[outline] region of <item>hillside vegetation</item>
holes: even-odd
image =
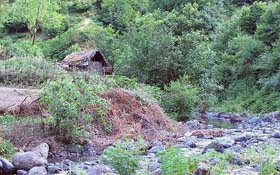
[[[280,77],[279,68],[280,28],[279,23],[280,1],[253,1],[237,0],[225,1],[219,0],[179,1],[143,0],[139,1],[121,0],[85,1],[73,0],[50,1],[24,0],[1,1],[1,12],[0,27],[1,33],[0,46],[1,58],[9,58],[38,57],[51,62],[62,60],[67,54],[77,51],[98,48],[103,52],[114,66],[115,74],[129,77],[134,79],[138,82],[158,87],[164,92],[162,105],[169,114],[184,120],[195,108],[235,112],[263,113],[280,109],[279,93],[280,87]],[[1,67],[7,67],[13,60],[1,62]],[[16,61],[22,69],[26,67],[23,63]],[[39,67],[49,64],[42,62]],[[35,85],[31,81],[29,85]],[[45,76],[39,79],[43,80]]]
[[[0,0],[0,174],[15,174],[16,170],[25,171],[27,175],[42,170],[39,174],[95,174],[102,173],[126,175],[139,174],[191,175],[228,174],[279,174],[280,170],[279,162],[280,112],[280,0]],[[27,154],[28,160],[19,165],[14,159]],[[33,160],[39,159],[39,153],[43,162],[39,167],[38,162],[29,167]],[[2,158],[13,159],[9,168],[9,162]],[[43,153],[35,152],[39,146]],[[24,149],[25,153],[14,153]],[[66,65],[73,60],[73,66]],[[91,158],[86,162],[81,158]]]

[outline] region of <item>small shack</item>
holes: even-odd
[[[94,50],[79,52],[72,53],[66,56],[62,62],[58,64],[62,67],[62,68],[68,71],[78,70],[81,71],[94,71],[101,75],[108,74],[112,74],[113,70],[112,66],[108,61],[104,55],[99,50],[95,49]]]

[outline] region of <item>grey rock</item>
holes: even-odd
[[[41,167],[34,167],[29,171],[28,175],[47,175],[47,171],[45,167],[43,166],[39,166]]]
[[[151,172],[152,172],[158,169],[159,167],[160,169],[160,164],[158,163],[151,163],[150,167],[149,168]]]
[[[243,167],[239,169],[234,169],[231,174],[234,175],[258,175],[259,173],[255,171],[252,167],[246,166],[247,167]]]
[[[63,165],[64,164],[68,166],[69,166],[74,162],[70,161],[72,160],[66,159],[63,161]]]
[[[235,145],[231,147],[231,150],[235,152],[240,152],[241,151],[243,147],[240,145]]]
[[[105,173],[109,174],[113,174],[113,173],[110,167],[103,165],[99,165],[101,166],[98,166],[91,168],[86,171],[86,175],[102,175],[104,173],[105,175]]]
[[[193,140],[191,139],[189,139],[185,141],[184,145],[190,148],[196,148],[197,146]]]
[[[1,171],[5,174],[10,174],[14,172],[15,170],[15,169],[12,163],[11,163],[7,160],[3,158],[0,158],[0,167]]]
[[[62,170],[63,169],[58,166],[52,165],[53,166],[48,166],[47,171],[48,169],[48,173],[52,174],[56,174],[61,172]]]
[[[243,142],[248,140],[252,137],[248,135],[240,135],[242,136],[238,136],[234,137],[234,141],[237,142]]]
[[[202,153],[205,153],[212,149],[216,150],[215,151],[223,153],[225,150],[225,148],[223,147],[224,146],[216,142],[213,142],[211,143],[207,146],[205,147]]]
[[[163,175],[163,173],[161,169],[159,168],[157,169],[151,173],[153,174],[151,175]]]
[[[156,140],[151,143],[152,147],[159,146],[163,146],[162,142],[161,142],[157,140]]]
[[[234,155],[233,160],[230,162],[233,164],[239,165],[239,166],[243,165],[243,163],[241,157],[237,155]]]
[[[195,173],[195,175],[210,175],[210,171],[208,166],[204,163],[200,162],[198,166],[198,168]]]
[[[32,149],[32,152],[36,152],[40,154],[41,156],[42,157],[46,159],[48,158],[49,149],[49,145],[47,143],[43,143],[37,146]]]
[[[220,138],[216,139],[216,142],[223,146],[224,148],[228,148],[234,145],[235,141],[233,139],[226,137],[222,137],[224,138]]]
[[[23,152],[17,153],[13,156],[12,161],[12,162],[16,169],[26,170],[30,170],[32,168],[36,166],[46,166],[48,163],[47,158],[46,160],[43,156],[42,158],[40,153],[39,155],[38,153],[29,151],[30,152]]]
[[[213,166],[215,166],[217,163],[218,159],[217,158],[213,158],[210,160],[210,164]]]
[[[17,175],[28,175],[28,172],[24,170],[17,170]]]
[[[155,146],[153,147],[147,152],[157,154],[158,153],[165,150],[165,147],[163,146]]]
[[[275,138],[280,138],[280,132],[277,132],[273,134],[272,137]]]

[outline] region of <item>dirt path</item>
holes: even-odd
[[[33,102],[34,100],[38,99],[39,94],[39,90],[35,89],[22,89],[6,87],[0,87],[0,108],[7,108],[20,105],[21,104],[29,104]]]

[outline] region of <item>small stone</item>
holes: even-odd
[[[198,170],[197,168],[195,175],[210,175],[210,171],[208,166],[204,163],[200,162],[198,166]]]
[[[66,158],[63,162],[65,165],[70,166],[73,162],[71,160],[67,159]]]
[[[272,137],[275,138],[280,138],[280,132],[277,132],[273,134]]]
[[[28,175],[47,175],[47,171],[45,167],[43,166],[39,166],[41,167],[34,167],[29,171]]]
[[[231,147],[231,150],[235,152],[240,152],[243,147],[239,145],[235,145]]]
[[[224,138],[220,138],[216,139],[216,142],[220,144],[225,148],[228,148],[234,145],[235,141],[234,140],[227,137],[222,137]]]
[[[151,175],[163,175],[163,173],[161,169],[159,168],[157,169],[151,173],[153,174]]]
[[[216,159],[218,158],[213,158],[210,160],[210,164],[213,166],[215,166],[216,165],[218,160]]]
[[[212,149],[213,149],[218,152],[223,153],[225,150],[225,148],[223,147],[224,146],[216,142],[213,142],[211,143],[207,146],[205,147],[202,153],[205,153]]]
[[[153,147],[147,152],[157,154],[158,153],[165,150],[165,147],[163,146],[155,146]]]
[[[28,175],[28,172],[24,170],[17,170],[17,175]]]
[[[234,164],[239,165],[239,166],[243,165],[242,160],[240,157],[241,156],[236,155],[235,154],[231,163]]]
[[[63,170],[58,166],[52,165],[54,166],[48,166],[48,168],[47,168],[49,173],[52,174],[56,174],[61,172]]]
[[[157,140],[156,140],[151,143],[152,147],[159,146],[163,146],[162,142],[161,142]]]
[[[245,167],[241,167],[243,168],[233,170],[232,175],[258,175],[259,173],[255,171],[252,167],[247,166]]]
[[[10,174],[14,172],[15,170],[14,165],[7,160],[3,158],[0,158],[0,168],[4,174]]]
[[[196,148],[197,146],[193,140],[191,139],[187,139],[189,140],[185,140],[187,141],[183,144],[186,146],[190,148]]]
[[[104,165],[99,165],[101,166],[96,166],[87,170],[86,173],[86,175],[100,175],[104,173],[104,174],[106,173],[110,174],[108,173],[112,173],[112,171],[109,167]]]
[[[156,163],[152,163],[150,166],[150,168],[149,168],[151,172],[155,171],[156,170],[160,167],[160,164]]]
[[[234,141],[237,142],[243,142],[249,140],[251,137],[248,135],[243,135],[235,137],[234,136]]]

